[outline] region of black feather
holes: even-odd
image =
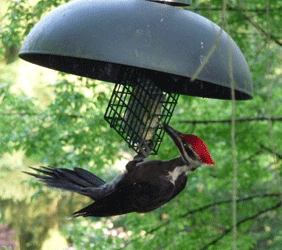
[[[102,179],[89,172],[85,170],[80,168],[76,168],[72,170],[61,168],[43,167],[39,168],[29,167],[38,173],[33,173],[22,171],[25,173],[32,176],[37,178],[42,182],[49,186],[79,193],[85,195],[90,196],[85,192],[85,188],[98,187],[106,183]]]

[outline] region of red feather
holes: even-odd
[[[193,135],[182,135],[182,139],[186,140],[192,147],[194,151],[198,154],[203,163],[210,165],[215,165],[215,163],[212,158],[209,152],[208,148],[206,144],[202,139],[197,136]]]

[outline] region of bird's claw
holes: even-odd
[[[160,119],[158,122],[158,124],[162,129],[164,125],[164,121],[163,123]]]
[[[142,161],[149,156],[151,149],[148,144],[144,141],[142,143],[138,142],[137,145],[138,151],[139,151],[137,155],[134,158],[134,160]]]

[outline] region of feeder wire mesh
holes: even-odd
[[[111,127],[115,129],[129,145],[132,148],[138,153],[142,153],[145,157],[149,154],[157,154],[164,135],[164,132],[160,126],[160,122],[169,123],[178,99],[179,94],[175,93],[167,93],[156,86],[153,82],[152,77],[148,77],[148,74],[143,74],[142,70],[133,69],[122,75],[122,79],[115,86],[104,117]]]

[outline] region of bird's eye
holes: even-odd
[[[186,150],[191,150],[191,146],[186,140],[182,140],[183,145]]]
[[[188,142],[186,140],[182,139],[182,142],[185,149],[188,155],[194,160],[198,160],[200,159],[198,155],[193,149],[192,145]]]
[[[190,144],[184,139],[182,139],[183,146],[186,147]]]

